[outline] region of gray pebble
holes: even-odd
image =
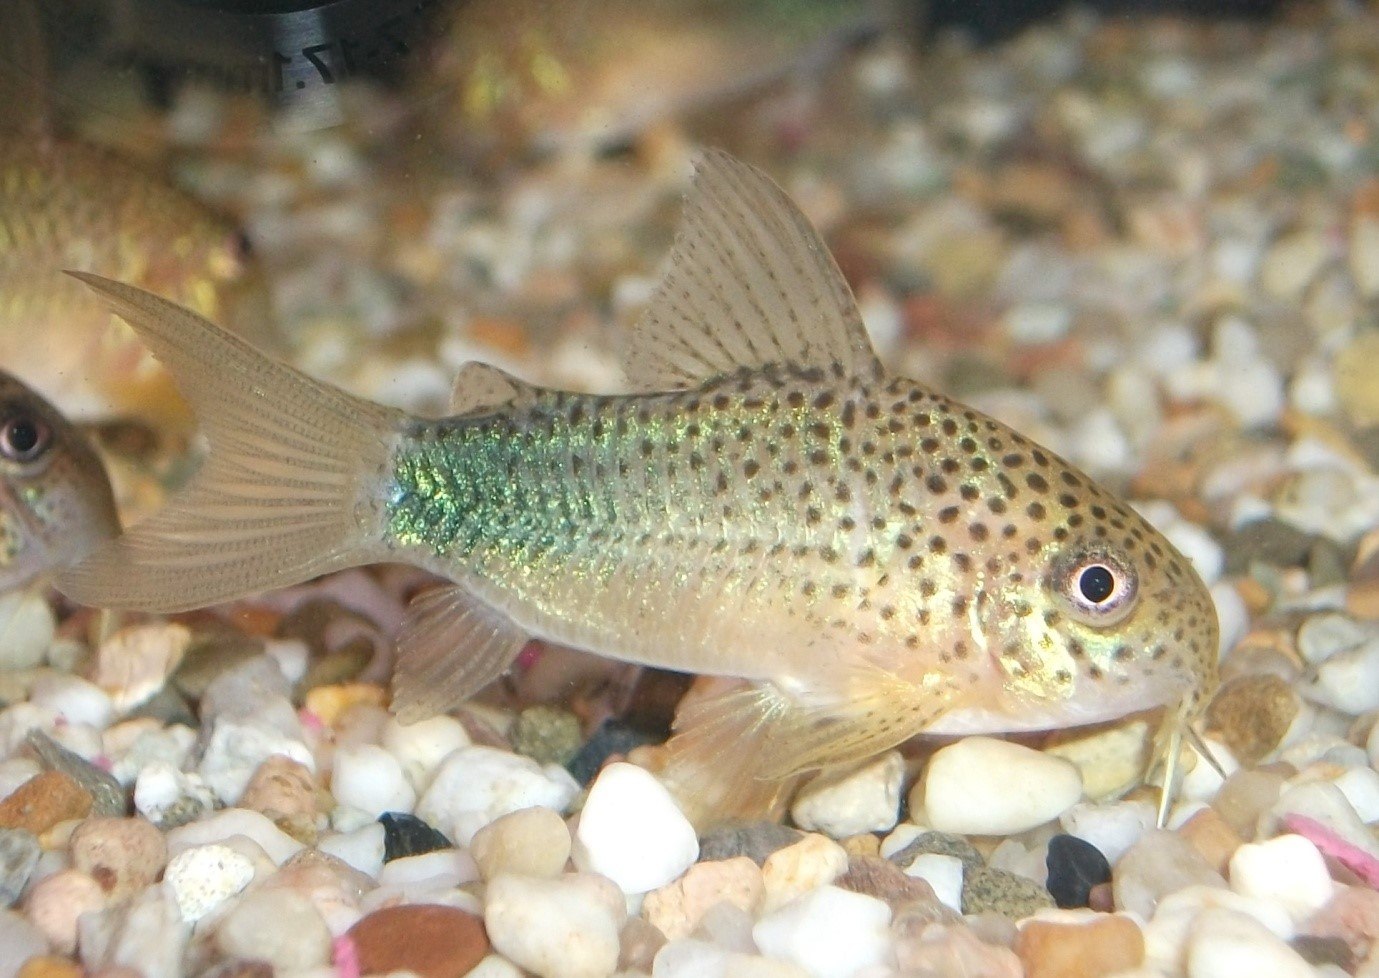
[[[929,831],[919,836],[906,846],[888,857],[891,862],[903,869],[908,867],[920,854],[936,854],[958,857],[967,869],[979,868],[985,865],[984,860],[978,851],[962,836],[943,832]]]
[[[186,699],[199,700],[217,677],[262,654],[264,645],[256,638],[235,632],[213,633],[195,635],[170,681]]]
[[[964,914],[996,913],[1014,919],[1022,919],[1042,909],[1055,907],[1054,899],[1044,887],[1026,877],[986,867],[969,868],[964,875],[962,898],[962,910]]]
[[[35,729],[29,732],[26,742],[37,754],[45,767],[65,773],[90,793],[92,800],[91,816],[106,816],[123,817],[128,813],[129,801],[125,789],[113,775],[96,767],[75,753],[63,747],[42,731]]]
[[[1247,572],[1252,564],[1261,563],[1275,567],[1294,567],[1306,564],[1317,537],[1280,520],[1267,518],[1245,524],[1227,538],[1224,547],[1226,558],[1225,570],[1229,574],[1242,574]]]
[[[703,862],[728,859],[746,855],[760,866],[773,852],[793,844],[803,838],[803,833],[776,823],[761,821],[757,822],[730,822],[716,827],[700,839],[699,861]]]
[[[13,906],[19,899],[41,855],[41,848],[35,835],[23,829],[0,829],[0,908]]]

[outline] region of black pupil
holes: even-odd
[[[1101,565],[1094,565],[1083,570],[1079,579],[1079,587],[1082,595],[1085,599],[1094,604],[1101,604],[1111,596],[1114,590],[1115,580],[1114,576],[1109,569]]]
[[[8,444],[12,452],[17,455],[24,455],[34,450],[40,441],[40,432],[37,424],[28,418],[20,418],[10,422],[5,433]]]

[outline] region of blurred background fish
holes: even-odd
[[[163,372],[127,329],[60,271],[66,268],[90,270],[127,278],[169,295],[259,341],[276,347],[267,295],[247,238],[233,222],[172,185],[165,177],[102,147],[58,134],[46,90],[48,77],[43,28],[35,6],[25,0],[0,4],[0,364],[22,377],[75,418],[125,416],[160,422],[184,419],[184,409]]]

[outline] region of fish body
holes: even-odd
[[[253,322],[260,340],[268,339],[267,299],[244,238],[230,223],[153,174],[101,148],[74,140],[16,136],[0,140],[0,353],[0,360],[77,417],[133,415],[164,421],[180,412],[170,381],[127,327],[111,318],[107,309],[61,271],[77,266],[141,285],[237,328]]]
[[[75,562],[96,544],[120,532],[116,508],[104,468],[88,442],[51,404],[10,374],[0,371],[0,592],[12,590],[56,568]]]
[[[1211,597],[1186,560],[1140,516],[1066,462],[997,421],[884,369],[874,355],[848,288],[809,222],[767,177],[719,152],[701,164],[665,279],[624,351],[635,394],[597,396],[539,389],[482,364],[461,371],[452,418],[423,420],[359,400],[263,358],[242,342],[168,303],[127,287],[88,278],[171,366],[204,417],[213,451],[192,486],[166,510],[67,573],[61,585],[80,601],[162,610],[197,606],[371,560],[407,560],[455,582],[418,598],[399,638],[394,704],[406,719],[448,708],[503,672],[532,635],[626,660],[743,680],[739,688],[685,707],[669,745],[674,781],[716,813],[758,805],[800,772],[865,759],[921,732],[999,732],[1079,725],[1161,705],[1190,723],[1216,685],[1217,625]]]

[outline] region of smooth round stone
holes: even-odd
[[[395,758],[383,748],[368,743],[339,749],[335,752],[331,779],[331,791],[338,803],[351,806],[377,818],[385,812],[410,812],[416,803],[416,794],[404,776],[402,768]]]
[[[69,955],[76,949],[78,918],[83,914],[98,911],[106,905],[106,895],[99,883],[87,874],[75,869],[66,869],[45,877],[34,885],[24,900],[24,914],[45,936],[55,950]]]
[[[410,724],[403,724],[391,716],[383,727],[382,746],[398,760],[410,782],[419,793],[425,790],[443,759],[454,751],[471,745],[471,740],[460,721],[448,715],[439,715]]]
[[[421,978],[462,978],[488,955],[490,944],[479,918],[460,909],[432,904],[389,907],[373,911],[358,921],[347,934],[356,953],[360,972],[364,974],[384,974],[394,972],[413,972]]]
[[[1078,908],[1087,906],[1092,888],[1111,881],[1111,868],[1105,856],[1093,845],[1073,835],[1056,835],[1049,841],[1046,858],[1047,873],[1046,887],[1059,908]]]
[[[190,847],[221,842],[242,834],[258,845],[276,865],[281,865],[304,848],[302,844],[285,833],[260,813],[233,807],[168,832],[166,838],[169,853],[175,855]]]
[[[51,608],[41,593],[32,589],[18,589],[0,595],[0,635],[4,635],[4,641],[0,643],[0,668],[16,670],[29,669],[40,665],[54,639],[56,626]]]
[[[96,651],[92,680],[107,693],[117,713],[122,714],[144,702],[161,690],[181,661],[192,641],[191,631],[185,625],[163,622],[122,628],[102,643]]]
[[[828,885],[814,890],[762,917],[753,927],[752,937],[763,954],[791,962],[802,968],[813,978],[850,978],[862,970],[885,962],[891,950],[890,924],[891,910],[883,901]]]
[[[1298,650],[1311,665],[1319,665],[1338,652],[1356,648],[1376,636],[1376,631],[1372,623],[1359,622],[1350,616],[1339,612],[1324,612],[1310,616],[1299,626],[1296,645]]]
[[[898,751],[890,751],[849,772],[840,775],[816,777],[800,791],[791,807],[791,820],[805,831],[818,831],[836,839],[869,832],[889,831],[897,823],[902,782],[905,772],[904,761]]]
[[[32,958],[46,954],[50,951],[48,943],[42,933],[17,912],[0,909],[0,976],[7,978],[17,975],[21,967]]]
[[[194,922],[206,916],[231,897],[243,890],[254,879],[255,869],[252,860],[228,846],[216,844],[192,846],[180,852],[169,861],[164,877],[165,884],[170,888],[185,921]]]
[[[1186,948],[1186,978],[1219,978],[1224,975],[1247,975],[1271,978],[1316,978],[1316,973],[1304,958],[1257,921],[1244,914],[1221,908],[1208,908],[1197,920]]]
[[[1143,963],[1145,952],[1144,935],[1134,921],[1126,916],[1099,914],[1085,919],[1073,921],[1033,919],[1025,923],[1018,931],[1013,947],[1024,965],[1026,975],[1032,978],[1094,978],[1127,972]]]
[[[120,900],[153,883],[167,863],[167,847],[163,834],[148,821],[138,818],[92,818],[84,821],[75,829],[69,840],[69,849],[74,867],[88,874],[100,884],[112,900]]]
[[[1113,881],[1116,908],[1137,914],[1146,919],[1152,916],[1155,907],[1161,898],[1191,886],[1226,888],[1226,882],[1191,845],[1174,833],[1156,829],[1148,832],[1117,861]]]
[[[97,729],[104,729],[110,724],[114,716],[114,706],[109,696],[99,686],[73,675],[52,674],[43,676],[36,681],[31,689],[28,701],[33,704],[50,708],[67,723],[88,725]]]
[[[265,759],[253,773],[240,800],[241,807],[259,812],[280,824],[310,826],[313,831],[317,807],[317,786],[314,776],[308,767],[289,757],[276,754]]]
[[[1308,698],[1354,717],[1379,708],[1379,639],[1371,639],[1358,646],[1337,652],[1329,657],[1317,668],[1315,682],[1304,687],[1303,692]]]
[[[1321,853],[1313,843],[1298,835],[1286,834],[1262,842],[1242,845],[1233,854],[1229,863],[1230,888],[1243,895],[1275,901],[1286,907],[1295,921],[1301,923],[1330,900],[1336,889]]]
[[[279,973],[296,971],[327,965],[331,958],[332,935],[310,899],[294,891],[279,887],[257,889],[247,893],[216,926],[215,940],[222,953],[230,957],[265,960]]]
[[[957,912],[962,913],[962,897],[965,868],[964,861],[956,856],[936,853],[919,853],[909,860],[904,870],[906,875],[927,882],[940,902]]]
[[[551,880],[501,874],[488,883],[483,923],[495,949],[519,966],[541,978],[606,978],[616,970],[620,951],[619,933],[625,916],[624,895],[605,878],[586,874],[575,874]]]
[[[467,846],[479,829],[505,814],[527,807],[540,806],[563,812],[573,800],[579,787],[563,769],[548,765],[544,768],[527,758],[494,748],[471,746],[452,751],[445,759],[416,807],[415,814],[451,837],[456,843]]]
[[[820,834],[809,834],[794,844],[772,853],[762,865],[762,878],[765,891],[764,908],[768,913],[786,904],[805,893],[831,883],[847,871],[849,856],[841,845]]]
[[[572,842],[569,830],[562,818],[552,810],[538,806],[509,813],[481,829],[474,835],[469,848],[483,878],[487,880],[503,873],[551,879],[561,874],[571,854]]]
[[[911,809],[924,811],[927,823],[936,830],[964,834],[989,835],[1014,835],[1058,818],[1082,797],[1082,782],[1077,768],[1065,760],[1040,753],[1020,745],[983,737],[970,737],[939,750],[930,760],[922,779],[922,795],[911,795]]]
[[[1292,684],[1280,676],[1270,673],[1256,673],[1236,677],[1223,685],[1209,707],[1207,717],[1233,755],[1248,764],[1256,763],[1281,745],[1301,708],[1300,699]]]
[[[629,894],[644,893],[672,881],[692,865],[699,855],[698,835],[664,786],[645,770],[623,761],[606,766],[592,784],[579,818],[574,857],[579,868],[604,875]]]
[[[227,805],[238,804],[257,769],[272,755],[283,755],[314,771],[315,759],[307,745],[299,737],[286,735],[274,727],[272,719],[252,716],[243,721],[222,718],[215,721],[197,770],[206,785]]]

